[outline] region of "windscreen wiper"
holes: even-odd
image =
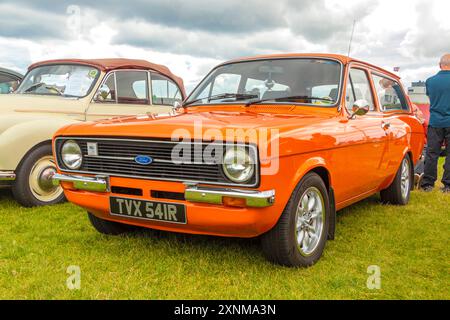
[[[311,96],[288,96],[286,97],[272,98],[264,99],[249,101],[245,106],[247,107],[251,105],[257,104],[270,101],[279,101],[284,102],[282,101],[302,100],[316,100],[330,102],[334,103],[335,101],[331,99]]]
[[[209,103],[210,102],[215,100],[228,99],[234,98],[234,99],[238,100],[242,100],[258,98],[259,96],[254,94],[250,94],[230,93],[224,93],[222,94],[214,95],[206,98],[202,98],[194,100],[185,104],[184,107],[194,104],[205,99],[207,99]]]

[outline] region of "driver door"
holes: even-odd
[[[172,109],[172,105],[153,105],[152,101],[150,72],[137,70],[117,70],[108,74],[105,78],[100,88],[92,100],[86,113],[86,120],[94,120],[105,119],[122,116],[134,116],[139,114],[154,113],[164,113],[168,112]]]
[[[382,128],[383,115],[381,114],[376,106],[371,82],[368,74],[368,70],[357,68],[351,68],[349,74],[346,91],[346,104],[347,114],[351,116],[353,106],[356,101],[364,101],[364,104],[369,106],[369,112],[362,116],[356,116],[346,122],[344,130],[346,149],[340,158],[344,161],[340,164],[342,168],[339,172],[341,181],[348,181],[340,192],[339,198],[351,201],[356,199],[365,194],[372,192],[380,186],[385,176],[386,159],[388,158],[388,139],[385,132]],[[350,182],[349,177],[354,177]]]

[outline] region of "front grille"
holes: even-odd
[[[204,163],[201,156],[209,143],[197,143],[197,149],[191,143],[191,160],[181,164],[172,162],[172,149],[179,143],[170,141],[141,140],[98,138],[57,138],[55,143],[55,148],[57,155],[58,166],[62,171],[97,174],[169,181],[180,181],[229,185],[237,185],[226,178],[222,170],[220,163]],[[79,145],[83,154],[83,162],[81,168],[75,171],[66,168],[60,158],[62,144],[68,140],[75,140]],[[152,164],[147,165],[138,164],[134,159],[139,155],[150,156],[153,160]],[[88,143],[97,143],[97,156],[88,156]],[[255,174],[254,178],[245,184],[241,184],[238,186],[256,187],[258,182],[258,175]],[[257,159],[256,147],[246,146],[253,155]]]

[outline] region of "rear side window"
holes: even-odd
[[[377,75],[373,75],[373,79],[378,98],[380,105],[381,111],[402,110],[409,110],[408,104],[399,83],[395,81],[388,78]]]
[[[148,73],[145,71],[120,71],[116,72],[117,92],[118,104],[149,104],[148,85]]]
[[[369,79],[366,72],[360,69],[351,69],[349,75],[347,86],[346,97],[346,103],[347,109],[351,111],[355,102],[359,100],[365,100],[369,106],[369,110],[375,110],[375,106]]]
[[[173,81],[166,77],[158,74],[153,73],[151,74],[152,96],[152,101],[154,105],[167,105],[171,106],[177,101],[182,102],[182,97],[181,92],[177,85]]]

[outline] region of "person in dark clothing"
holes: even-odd
[[[430,100],[430,121],[428,129],[427,146],[425,161],[425,167],[423,179],[421,181],[421,188],[425,191],[431,191],[437,179],[437,165],[439,157],[441,153],[441,148],[445,140],[450,143],[450,53],[442,57],[440,63],[441,71],[436,75],[430,78],[426,82],[426,90]],[[445,193],[450,193],[450,147],[447,147],[445,164],[444,165],[444,173],[442,182],[445,186],[441,189]]]

